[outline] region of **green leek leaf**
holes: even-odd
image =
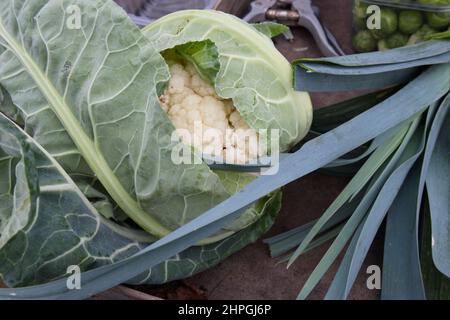
[[[368,160],[361,169],[319,219],[315,226],[311,230],[297,249],[289,261],[290,266],[303,252],[303,251],[319,232],[323,227],[343,205],[350,201],[364,189],[375,173],[377,172],[399,147],[408,131],[408,126],[404,126],[401,131],[384,144],[379,147]],[[377,192],[374,190],[370,192]]]
[[[437,64],[441,64],[450,62],[450,43],[447,41],[432,41],[395,49],[384,52],[377,52],[341,57],[337,57],[314,59],[303,59],[293,62],[296,69],[296,77],[295,86],[298,90],[315,91],[337,91],[371,89],[381,89],[399,84],[408,82],[416,74],[420,72],[421,66],[427,66]]]
[[[424,299],[425,296],[421,274],[418,250],[417,225],[417,199],[419,187],[420,173],[417,167],[407,179],[390,209],[387,218],[385,241],[382,272],[382,286],[381,299],[385,300]]]
[[[367,216],[367,218],[363,225],[363,228],[357,241],[355,251],[352,257],[345,287],[345,297],[347,297],[355,280],[374,238],[390,207],[394,201],[397,195],[408,175],[410,171],[424,151],[426,139],[427,126],[418,129],[406,148],[402,157],[399,161],[400,164],[385,183]],[[433,113],[430,109],[427,123],[430,123]]]
[[[299,294],[297,299],[305,299],[314,288],[337,257],[348,241],[365,218],[366,215],[383,186],[386,181],[395,169],[409,143],[415,132],[419,122],[420,116],[418,116],[405,131],[396,136],[388,143],[384,147],[380,147],[380,153],[390,157],[388,161],[386,157],[383,162],[386,161],[377,173],[373,178],[370,187],[363,197],[357,208],[345,225],[342,231],[337,237],[306,282]],[[373,158],[377,158],[376,153],[374,153]],[[292,258],[291,263],[295,260]],[[361,171],[364,172],[363,168]]]
[[[385,251],[383,277],[385,285],[383,286],[382,295],[382,299],[401,299],[408,297],[419,299],[424,299],[422,278],[420,272],[418,229],[419,227],[419,217],[425,182],[429,168],[433,150],[434,150],[439,133],[448,110],[449,96],[442,103],[432,107],[434,109],[438,107],[428,138],[424,155],[421,172],[408,179],[409,183],[404,185],[399,197],[394,204],[388,216],[385,244]],[[416,195],[415,199],[410,199]]]
[[[427,299],[432,300],[446,300],[450,299],[450,279],[436,269],[432,256],[432,240],[431,219],[428,201],[425,201],[422,212],[424,216],[423,216],[421,232],[421,263],[423,280]]]
[[[431,219],[432,223],[432,250],[433,260],[437,269],[446,276],[450,278],[450,202],[449,198],[450,194],[450,134],[449,130],[450,126],[450,95],[448,95],[440,109],[430,135],[430,139],[436,139],[436,143],[429,143],[429,147],[432,151],[428,173],[426,177],[426,184],[428,192]]]

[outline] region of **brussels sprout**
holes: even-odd
[[[378,43],[378,51],[385,51],[389,49],[387,46],[386,41],[385,39],[381,39],[383,40],[379,40]]]
[[[399,32],[397,32],[393,34],[386,39],[386,44],[387,48],[392,49],[400,47],[407,45],[409,38],[408,36]]]
[[[436,29],[432,28],[427,24],[424,24],[417,32],[412,35],[408,41],[408,43],[409,45],[418,43],[423,41],[427,39],[425,38],[430,35],[438,32]]]
[[[368,4],[365,3],[359,0],[356,0],[353,9],[353,14],[355,18],[361,18],[363,19],[367,17],[367,14]]]
[[[356,0],[354,4],[353,11],[353,23],[355,27],[359,30],[362,30],[367,28],[367,12],[368,4],[364,3],[359,0]]]
[[[363,31],[360,31],[354,36],[353,41],[353,45],[357,52],[366,52],[375,51],[377,47],[377,42],[370,31],[366,30],[361,30]]]
[[[356,28],[358,30],[362,30],[367,29],[367,18],[359,18],[355,16],[353,18],[353,24]]]
[[[428,24],[432,27],[438,29],[444,29],[449,26],[450,22],[450,11],[446,12],[428,12],[426,13]]]
[[[408,10],[404,10],[400,12],[399,17],[399,30],[403,33],[408,34],[412,34],[418,30],[420,29],[420,28],[423,24],[423,16],[421,12],[420,11]]]
[[[371,30],[372,34],[375,39],[381,39],[385,38],[396,31],[398,27],[398,16],[395,10],[389,8],[383,7],[385,8],[381,8],[381,29],[375,29]]]

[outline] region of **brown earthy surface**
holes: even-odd
[[[286,271],[285,265],[276,265],[277,261],[270,258],[267,247],[260,241],[234,255],[216,267],[209,270],[188,280],[154,288],[140,288],[163,298],[176,299],[204,299],[294,299],[312,271],[327,249],[327,244],[306,254],[297,261],[293,267]],[[276,224],[267,236],[271,236],[298,226],[318,218],[321,214],[345,186],[348,180],[344,178],[332,177],[318,173],[314,173],[284,188],[284,198],[282,211]],[[323,21],[335,35],[346,52],[351,53],[351,0],[312,0],[320,8]],[[300,57],[316,57],[321,55],[310,34],[305,29],[295,28],[294,32],[296,39],[293,44],[281,39],[277,39],[277,47],[291,60]],[[378,298],[378,292],[370,291],[366,288],[366,276],[365,271],[368,265],[376,264],[380,265],[381,257],[382,241],[377,240],[367,258],[364,266],[351,294],[350,299],[374,299]],[[322,299],[339,265],[336,262],[309,298],[314,299]],[[312,94],[315,107],[321,107],[347,98],[350,94]]]
[[[155,297],[147,294],[143,292],[139,291],[123,286],[118,286],[106,292],[92,297],[90,300],[151,300],[161,300],[161,298]]]

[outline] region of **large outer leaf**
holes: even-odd
[[[146,246],[142,241],[150,241],[143,232],[124,228],[109,222],[100,216],[63,169],[44,149],[18,127],[0,113],[0,176],[2,180],[0,190],[0,275],[9,286],[20,286],[46,282],[66,275],[68,266],[77,265],[84,271],[124,259],[136,253]],[[277,192],[266,198],[266,202],[257,208],[262,215],[258,222],[224,240],[214,244],[190,248],[139,276],[132,282],[147,283],[161,283],[187,277],[211,267],[249,243],[256,241],[272,224],[281,206],[281,193]]]
[[[144,229],[159,237],[184,224],[229,196],[219,179],[205,164],[175,165],[171,159],[171,152],[176,143],[169,140],[174,128],[159,104],[158,95],[169,78],[167,67],[159,54],[127,17],[125,13],[111,1],[101,0],[26,0],[8,1],[0,3],[0,82],[9,92],[25,120],[26,131],[57,159],[74,179],[83,181],[87,184],[95,183],[95,176],[121,209]],[[82,14],[82,29],[70,29],[66,23],[69,16],[65,10],[71,5],[78,5]],[[210,242],[231,234],[228,230]]]
[[[51,157],[10,121],[0,114],[0,159],[0,170],[2,181],[0,188],[0,197],[3,201],[0,210],[1,221],[0,230],[0,273],[7,284],[12,286],[44,282],[65,275],[69,265],[77,265],[85,271],[88,267],[114,261],[121,256],[126,257],[138,251],[142,246],[120,234],[131,236],[132,233],[106,224],[100,216],[69,177]],[[10,177],[9,181],[4,178]]]
[[[311,124],[312,114],[312,108],[310,99],[307,93],[293,91],[293,72],[290,64],[277,50],[269,38],[251,26],[233,16],[221,12],[209,11],[188,10],[172,14],[162,18],[143,29],[145,35],[159,52],[187,43],[209,40],[213,42],[217,48],[219,56],[220,69],[214,81],[217,92],[222,98],[233,99],[234,105],[249,125],[255,129],[280,129],[280,143],[281,151],[285,151],[300,141],[307,133]]]
[[[192,247],[184,251],[172,258],[150,269],[150,271],[139,277],[130,281],[132,283],[145,284],[159,284],[188,277],[212,267],[249,244],[256,241],[271,228],[281,207],[281,192],[276,192],[267,198],[260,212],[261,217],[257,222],[252,224],[245,229],[219,242],[203,246],[198,246]]]

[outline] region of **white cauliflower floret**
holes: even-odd
[[[222,157],[224,149],[224,132],[216,128],[209,128],[207,127],[202,129],[205,131],[202,134],[203,142],[203,146],[202,153],[210,155],[217,157]]]
[[[188,109],[186,108],[200,109],[199,107],[202,102],[203,98],[202,97],[198,95],[193,94],[188,96],[183,100],[183,102],[182,103],[185,108]]]
[[[231,161],[231,157],[235,154],[235,158],[232,162],[240,164],[247,162],[252,159],[256,159],[258,156],[258,135],[254,130],[250,129],[236,129],[231,132],[230,130],[226,136],[226,150],[232,150],[232,152],[227,152],[227,161]]]
[[[193,132],[195,122],[202,122],[202,116],[199,106],[202,100],[201,96],[195,95],[190,95],[185,98],[182,103],[173,105],[170,109],[168,113],[175,127],[189,130]]]
[[[213,86],[212,86],[201,78],[197,73],[196,75],[192,76],[191,81],[191,88],[198,94],[202,96],[210,96],[217,97],[217,95]]]
[[[199,106],[203,116],[203,121],[205,125],[216,128],[222,131],[223,135],[228,127],[228,121],[224,103],[221,101],[214,98],[210,96],[207,96],[202,99],[200,106]]]
[[[178,64],[175,64],[170,67],[171,78],[169,82],[169,86],[168,91],[169,94],[178,94],[183,92],[185,88],[190,86],[191,79],[189,73],[185,71],[182,65]]]
[[[172,104],[172,105],[177,104],[181,104],[186,98],[195,94],[192,90],[186,87],[185,87],[183,91],[179,93],[173,94],[168,96],[169,98],[169,105]]]
[[[168,88],[160,98],[162,107],[167,113],[173,124],[176,128],[185,130],[180,136],[183,142],[192,146],[202,153],[222,157],[229,163],[243,164],[258,157],[258,135],[255,130],[251,129],[235,108],[232,101],[219,98],[213,86],[201,79],[194,66],[189,63],[185,66],[179,63],[175,63],[170,66],[171,78]]]
[[[176,104],[171,107],[168,113],[169,116],[172,121],[173,125],[178,129],[188,129],[187,119],[187,115],[186,111],[182,105],[180,104]]]

